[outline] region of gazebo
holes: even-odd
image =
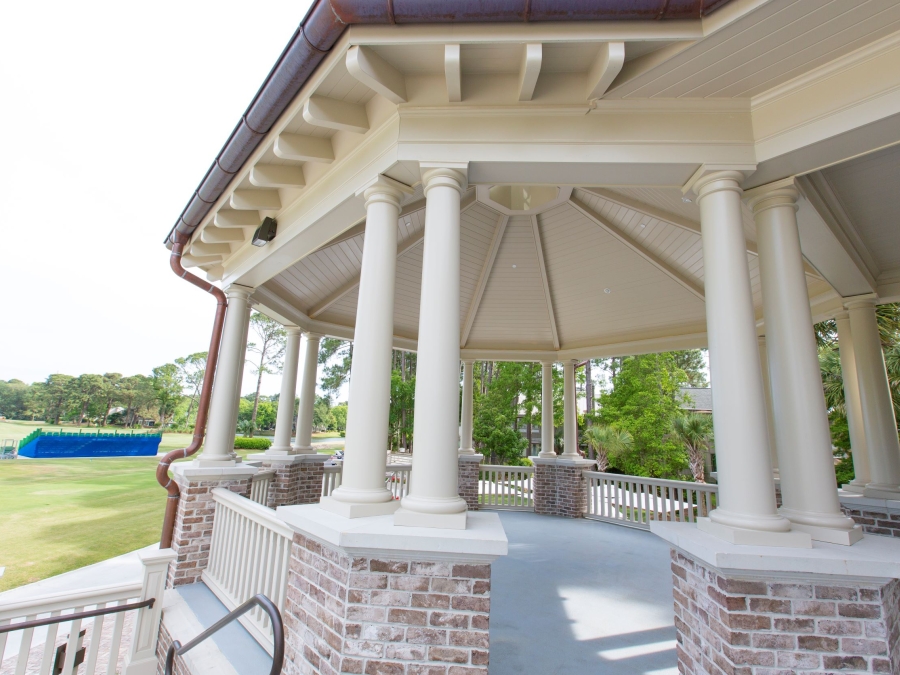
[[[285,609],[290,673],[486,673],[487,634],[468,619],[489,612],[490,562],[507,551],[497,515],[477,509],[479,463],[472,442],[472,364],[479,360],[541,362],[545,397],[552,397],[551,364],[563,363],[565,379],[565,451],[553,452],[552,406],[547,406],[533,482],[536,512],[578,517],[584,511],[587,462],[577,452],[574,365],[584,359],[703,347],[709,348],[719,485],[716,506],[694,523],[655,521],[651,530],[671,544],[680,669],[685,673],[754,672],[815,662],[817,667],[900,673],[900,542],[866,532],[847,513],[900,517],[900,447],[875,316],[876,304],[900,301],[900,214],[894,194],[900,175],[900,7],[895,2],[808,3],[785,0],[699,0],[619,2],[386,2],[319,0],[314,5],[166,238],[175,272],[220,298],[201,415],[209,408],[205,446],[192,462],[160,466],[170,497],[163,542],[179,555],[168,573],[173,586],[197,581],[208,562],[213,513],[209,492],[218,486],[244,493],[259,471],[274,472],[267,503],[293,535]],[[250,464],[234,456],[233,442],[250,307],[282,322],[289,332],[274,444]],[[322,498],[323,457],[310,446],[318,348],[322,335],[354,340],[345,454],[340,486]],[[416,351],[415,448],[407,492],[400,501],[385,485],[391,349]],[[856,479],[839,495],[812,324],[837,318]],[[455,627],[463,665],[452,667],[426,650],[429,628],[412,637],[391,628],[416,626],[444,595],[423,593],[422,605],[388,611],[373,596],[382,572],[408,590],[435,576],[460,587],[442,620]],[[372,625],[368,648],[353,631],[358,620]],[[881,635],[859,633],[868,619],[883,626]],[[205,420],[200,417],[196,442],[179,457],[199,450]],[[299,388],[300,406],[292,445],[293,403]],[[776,508],[776,470],[783,504]]]

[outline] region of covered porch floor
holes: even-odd
[[[509,554],[493,562],[491,598],[491,675],[518,675],[525,673],[568,675],[591,673],[662,675],[677,675],[669,545],[649,532],[600,522],[538,515],[526,512],[499,512],[509,540]]]

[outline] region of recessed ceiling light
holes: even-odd
[[[683,196],[681,200],[685,203],[692,203],[693,200],[691,198],[687,196]]]
[[[604,292],[605,294],[609,294],[611,293],[611,289],[609,288],[604,288]]]
[[[645,222],[643,223],[641,223],[640,226],[641,228],[645,228],[647,225],[647,223]]]
[[[513,269],[516,269],[517,266],[514,264],[512,266]]]

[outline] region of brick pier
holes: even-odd
[[[595,461],[580,459],[573,460],[557,458],[544,458],[536,457],[532,459],[535,466],[534,481],[533,485],[535,513],[545,515],[553,515],[574,518],[583,517],[588,505],[587,482],[583,477],[582,472],[595,466]]]
[[[468,510],[472,511],[479,510],[479,481],[480,463],[483,459],[483,455],[479,454],[472,455],[459,455],[458,460],[458,495],[466,501]]]
[[[275,475],[269,487],[267,507],[274,508],[285,505],[318,503],[322,497],[323,474],[324,465],[329,461],[330,456],[316,454],[274,455],[264,454],[250,455],[249,459],[261,462],[262,469],[275,469]]]

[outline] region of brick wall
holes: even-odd
[[[784,581],[734,578],[723,575],[704,563],[672,550],[675,619],[679,671],[684,675],[773,675],[843,673],[900,673],[900,579],[885,584],[838,580],[831,577]]]
[[[157,671],[157,675],[164,675],[165,671],[165,661],[167,652],[172,642],[172,637],[162,622],[160,622],[156,654],[158,663]],[[176,656],[174,660],[173,671],[173,675],[192,675],[185,663],[183,657]]]
[[[203,570],[207,566],[213,527],[215,508],[212,490],[216,488],[229,489],[244,496],[249,496],[250,481],[248,477],[226,480],[199,480],[185,477],[178,473],[173,472],[173,477],[179,486],[180,492],[171,548],[178,557],[169,565],[167,584],[169,588],[198,582]]]
[[[475,459],[465,459],[461,457],[458,462],[458,495],[466,501],[468,510],[472,511],[479,510],[479,501],[478,488],[480,467],[479,456],[475,455]]]
[[[271,508],[286,505],[317,503],[321,500],[324,470],[323,472],[323,461],[267,462],[263,459],[262,468],[275,470],[275,475],[269,487],[267,505]]]
[[[547,515],[554,515],[572,518],[582,518],[588,506],[587,482],[583,479],[582,471],[587,467],[574,465],[561,465],[557,463],[536,461],[533,486],[535,513]]]
[[[487,675],[489,645],[490,565],[377,559],[350,556],[298,534],[294,536],[284,617],[286,632],[286,675],[329,675],[340,673],[375,675]]]
[[[841,509],[844,514],[854,519],[857,524],[862,526],[864,533],[900,537],[900,513],[883,510],[873,510],[870,506],[856,508],[842,504]]]

